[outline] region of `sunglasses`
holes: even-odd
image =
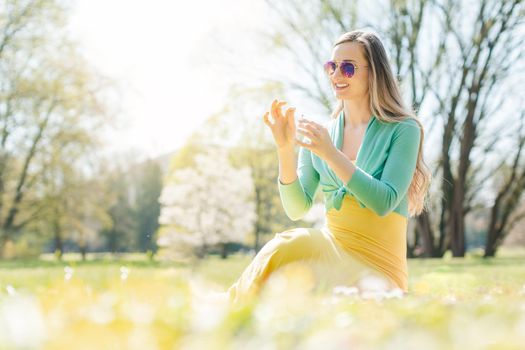
[[[355,73],[358,68],[356,64],[349,61],[344,60],[340,63],[339,64],[335,61],[329,60],[324,65],[324,69],[327,74],[330,75],[334,74],[338,66],[342,75],[347,78],[351,78]],[[368,66],[364,66],[361,68],[365,68]]]

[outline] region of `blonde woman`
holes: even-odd
[[[416,115],[403,102],[398,84],[392,72],[383,44],[373,32],[353,31],[344,34],[336,41],[329,60],[323,65],[338,103],[328,123],[324,125],[304,119],[295,124],[294,108],[288,108],[283,115],[281,109],[286,102],[273,100],[270,111],[263,115],[264,123],[270,128],[278,150],[279,162],[279,175],[277,182],[283,207],[288,217],[295,221],[301,219],[310,209],[319,186],[324,194],[326,213],[326,223],[321,229],[307,228],[295,228],[278,233],[265,244],[239,278],[226,292],[233,303],[258,294],[271,273],[292,262],[320,262],[329,267],[328,271],[347,283],[358,286],[365,276],[379,277],[389,291],[397,287],[404,293],[408,292],[408,276],[406,254],[406,239],[408,218],[421,213],[425,206],[425,199],[432,175],[423,161],[424,130]],[[310,142],[299,141],[295,133],[308,138]],[[300,146],[298,160],[294,151],[295,143]],[[273,121],[268,118],[271,113]]]

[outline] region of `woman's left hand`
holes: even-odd
[[[298,127],[296,131],[310,139],[310,143],[306,143],[301,141],[296,138],[295,142],[301,146],[309,150],[325,161],[329,159],[337,150],[331,139],[327,128],[313,121],[302,118],[303,119],[299,119]]]

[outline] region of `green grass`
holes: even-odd
[[[424,349],[522,349],[525,342],[525,257],[512,253],[488,260],[472,255],[462,259],[409,260],[409,295],[401,299],[363,299],[356,296],[324,292],[304,294],[306,279],[298,269],[282,281],[277,273],[259,301],[232,306],[199,298],[199,291],[223,291],[235,281],[252,258],[245,256],[233,256],[225,260],[212,256],[196,265],[187,263],[150,261],[139,255],[116,261],[109,257],[80,261],[77,256],[65,255],[65,261],[39,260],[0,261],[0,348],[74,349],[222,349],[226,348],[325,349],[355,348]]]

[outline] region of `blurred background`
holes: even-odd
[[[138,253],[151,259],[201,259],[212,254],[225,258],[232,254],[257,252],[275,233],[293,227],[320,227],[325,220],[322,193],[317,194],[311,213],[294,223],[284,214],[277,187],[277,152],[262,117],[274,98],[286,101],[310,118],[324,123],[337,103],[321,66],[330,56],[333,43],[342,33],[359,28],[376,31],[386,46],[392,66],[401,84],[406,102],[413,106],[425,127],[424,157],[434,174],[428,211],[410,220],[408,246],[409,258],[477,255],[492,257],[502,251],[524,253],[525,130],[524,73],[525,30],[523,1],[514,0],[422,0],[324,1],[203,0],[199,2],[124,0],[1,0],[0,5],[0,248],[1,259],[34,258],[62,259],[65,253],[80,259]]]

